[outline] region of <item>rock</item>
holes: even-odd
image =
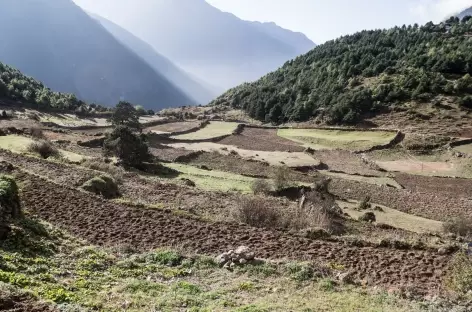
[[[211,170],[208,166],[204,165],[202,165],[201,164],[200,169],[208,171],[212,171]]]
[[[375,206],[373,210],[376,211],[380,212],[384,212],[384,210],[379,206]]]
[[[246,246],[240,246],[235,250],[235,254],[236,254],[241,258],[239,259],[244,259],[249,261],[254,259],[255,258],[255,254]]]
[[[243,258],[244,259],[240,259],[239,261],[239,264],[243,265],[248,263],[248,261],[247,260]]]
[[[454,252],[456,248],[453,246],[444,246],[438,249],[438,254],[443,255],[448,255],[454,253]]]
[[[328,238],[332,235],[325,230],[321,228],[309,228],[301,231],[301,233],[304,237],[312,239]]]

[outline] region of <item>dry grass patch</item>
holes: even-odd
[[[360,131],[338,130],[305,129],[279,129],[277,134],[282,137],[302,144],[307,147],[315,149],[336,149],[359,150],[368,149],[376,145],[387,144],[397,135],[393,132],[381,131]]]
[[[34,141],[30,143],[27,147],[27,151],[34,154],[38,154],[40,156],[44,159],[46,159],[50,157],[58,157],[61,155],[59,151],[50,141],[44,140],[40,140],[38,141]]]

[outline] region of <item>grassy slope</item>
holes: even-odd
[[[5,136],[0,136],[0,148],[6,149],[16,153],[22,153],[26,152],[28,145],[33,142],[33,139],[27,137],[14,135],[9,135]],[[82,160],[85,156],[80,155],[72,152],[60,150],[61,155],[67,159],[76,162]]]
[[[77,310],[81,308],[105,311],[148,311],[152,310],[167,311],[288,311],[420,311],[419,305],[392,297],[382,292],[375,293],[350,287],[338,286],[330,279],[315,278],[308,265],[300,263],[248,266],[231,271],[218,268],[211,258],[199,256],[183,258],[178,252],[170,250],[157,250],[139,254],[124,246],[108,249],[91,246],[45,223],[26,218],[14,225],[12,235],[0,244],[0,296],[5,283],[32,293],[38,298],[62,305],[63,309]]]
[[[392,140],[395,134],[391,132],[386,132],[374,131],[370,132],[366,131],[348,131],[330,130],[308,129],[278,129],[278,135],[287,139],[304,144],[306,147],[310,147],[316,149],[334,149],[338,148],[351,150],[352,149],[368,149],[375,145],[385,144]]]
[[[214,121],[205,127],[195,132],[183,135],[175,136],[171,138],[185,140],[197,140],[208,139],[225,135],[231,134],[236,128],[238,123],[233,122],[222,122]]]

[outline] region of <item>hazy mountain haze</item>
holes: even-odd
[[[283,29],[273,24],[256,24],[242,20],[230,13],[225,13],[210,5],[205,0],[143,0],[137,1],[115,0],[100,0],[97,5],[87,6],[87,2],[77,1],[79,4],[123,27],[152,46],[154,50],[168,58],[177,65],[198,78],[221,89],[226,89],[247,81],[252,81],[281,66],[287,61],[310,50],[316,45],[302,34]]]
[[[194,103],[181,91],[134,53],[124,46],[79,7],[70,0],[1,0],[0,8],[0,60],[43,82],[53,90],[74,93],[81,99],[101,104],[112,105],[123,99],[154,109]]]
[[[104,18],[94,14],[90,14],[93,18],[100,22],[102,26],[116,38],[150,65],[158,72],[165,76],[169,80],[178,88],[184,92],[188,97],[193,99],[198,103],[204,104],[209,102],[217,93],[217,91],[211,91],[192,78],[186,73],[175,65],[168,59],[154,50],[150,45],[118,25]]]

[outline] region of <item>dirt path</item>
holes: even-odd
[[[168,213],[162,210],[150,210],[134,208],[109,202],[94,196],[71,189],[19,171],[17,177],[22,184],[22,202],[25,209],[43,219],[67,230],[79,237],[86,239],[95,244],[119,244],[128,243],[144,250],[167,246],[181,246],[197,253],[210,254],[217,254],[242,245],[247,245],[255,250],[259,257],[274,259],[282,258],[308,260],[318,263],[335,263],[353,271],[358,279],[364,280],[368,279],[373,285],[392,286],[402,284],[413,284],[422,292],[436,292],[441,284],[449,258],[425,251],[403,251],[399,250],[349,247],[339,243],[316,241],[275,231],[253,228],[243,225],[224,223],[213,223],[194,220]]]

